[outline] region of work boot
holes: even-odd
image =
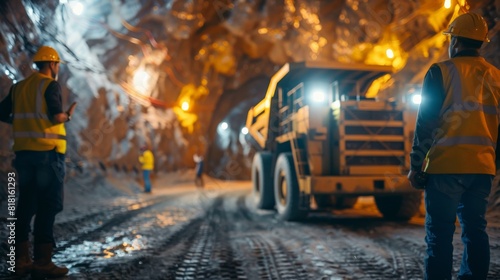
[[[44,244],[35,244],[34,253],[34,261],[31,275],[33,279],[57,278],[64,276],[68,273],[68,269],[63,266],[59,267],[52,262],[53,243],[46,243]]]
[[[22,242],[18,244],[16,244],[16,256],[15,275],[20,277],[24,277],[26,276],[31,272],[33,264],[30,253],[30,244],[29,240]]]

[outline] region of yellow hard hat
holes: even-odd
[[[488,35],[488,28],[486,22],[483,17],[477,14],[473,13],[466,13],[457,17],[450,25],[447,31],[443,32],[443,34],[448,35],[462,37],[485,42],[490,42]]]
[[[46,61],[61,62],[60,58],[57,52],[54,48],[47,46],[42,46],[33,57],[33,62],[42,62]]]

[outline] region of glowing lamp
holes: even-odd
[[[82,14],[84,10],[84,6],[81,2],[77,1],[72,1],[68,3],[70,4],[69,5],[71,10],[74,14],[78,16]]]
[[[185,101],[181,104],[181,108],[184,112],[185,111],[189,110],[189,102]]]
[[[413,103],[418,105],[419,104],[421,103],[422,99],[422,98],[421,94],[416,94],[412,95],[412,101]]]

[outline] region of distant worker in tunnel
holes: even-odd
[[[72,103],[68,110],[63,111],[61,87],[57,81],[61,60],[56,50],[47,46],[42,46],[34,56],[33,61],[39,70],[27,78],[15,84],[11,87],[7,97],[0,102],[0,121],[12,124],[14,143],[13,149],[16,155],[14,163],[18,178],[16,180],[19,191],[19,198],[16,210],[16,234],[15,238],[16,258],[15,274],[22,276],[30,273],[35,278],[51,278],[65,276],[68,272],[68,268],[56,266],[52,261],[52,255],[55,244],[53,229],[56,214],[63,210],[63,185],[65,174],[66,135],[65,123],[70,121],[77,103]],[[34,215],[34,263],[31,259],[29,235],[31,221]]]
[[[449,47],[449,60],[432,65],[425,76],[422,92],[422,102],[419,108],[411,157],[411,171],[407,175],[413,187],[425,189],[425,204],[427,213],[425,221],[427,252],[425,259],[425,279],[452,279],[453,253],[452,244],[457,214],[462,230],[463,254],[458,279],[486,279],[489,270],[490,256],[489,240],[486,230],[485,212],[493,178],[496,172],[495,162],[496,156],[495,149],[498,138],[500,89],[500,71],[480,56],[479,50],[483,43],[489,41],[487,24],[481,16],[473,13],[467,13],[457,17],[444,33],[451,36]]]
[[[196,165],[195,166],[195,186],[199,187],[197,188],[202,188],[204,187],[203,172],[204,158],[198,150],[193,156],[193,159]]]
[[[139,161],[142,165],[143,176],[144,186],[144,192],[147,193],[151,193],[152,186],[151,179],[151,172],[153,171],[154,167],[154,158],[153,154],[149,148],[145,145],[140,148],[141,153],[142,153],[139,157]]]

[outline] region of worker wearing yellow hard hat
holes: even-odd
[[[8,173],[19,186],[19,198],[16,210],[16,234],[15,238],[16,260],[15,273],[20,276],[30,274],[35,278],[41,279],[65,276],[69,270],[65,267],[59,267],[52,262],[52,255],[54,243],[53,226],[56,214],[63,210],[63,185],[65,173],[66,136],[65,123],[70,120],[76,106],[74,102],[67,111],[63,110],[61,87],[56,80],[61,60],[56,50],[48,46],[42,46],[34,56],[33,61],[39,70],[12,86],[7,97],[0,102],[0,121],[12,124],[14,143],[13,149],[16,156],[14,165],[17,172]],[[31,219],[36,216],[34,224],[34,263],[31,258],[29,238]]]
[[[500,71],[480,56],[479,51],[484,42],[489,42],[487,22],[479,15],[471,12],[458,16],[444,33],[451,36],[448,52],[451,59],[431,65],[425,77],[422,92],[422,100],[418,114],[411,156],[411,170],[408,175],[411,185],[417,188],[425,189],[427,254],[425,258],[425,279],[452,279],[453,253],[453,237],[455,229],[455,220],[457,215],[462,228],[462,238],[464,249],[458,279],[487,279],[490,257],[485,215],[488,198],[496,168],[495,164],[499,122],[500,82]]]
[[[56,62],[60,63],[61,61],[59,55],[55,49],[49,46],[41,46],[33,58],[33,62],[42,62],[47,61],[52,62]]]
[[[488,28],[486,23],[482,16],[474,13],[467,13],[457,17],[449,26],[447,30],[442,34],[453,36],[471,39],[483,42],[490,42],[488,35]]]

